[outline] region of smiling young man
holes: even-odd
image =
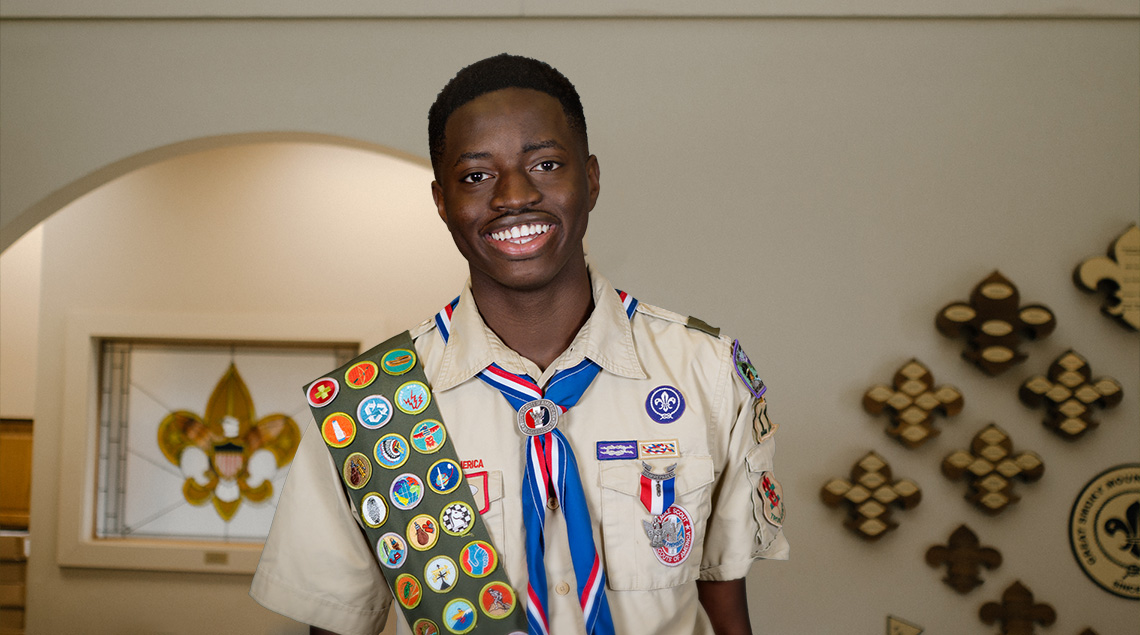
[[[650,306],[614,289],[586,260],[582,241],[601,187],[598,159],[590,154],[580,100],[571,83],[548,64],[502,54],[465,67],[440,93],[428,114],[434,202],[470,269],[470,280],[459,297],[409,333],[437,409],[493,546],[476,566],[463,559],[460,584],[499,568],[515,591],[486,583],[468,618],[458,618],[463,586],[429,584],[423,604],[416,567],[393,565],[384,542],[369,542],[363,525],[388,531],[344,496],[357,477],[324,446],[340,447],[336,439],[313,425],[297,453],[250,593],[264,606],[314,626],[347,635],[379,633],[392,603],[391,586],[404,610],[399,633],[509,633],[511,618],[533,633],[672,635],[751,633],[744,580],[755,558],[787,558],[781,493],[772,471],[775,426],[767,418],[763,384],[738,344],[700,321]],[[390,466],[376,441],[374,470],[363,452],[368,471],[383,475]],[[452,530],[466,515],[452,504],[438,520]],[[407,525],[410,542],[424,538],[421,525]],[[446,611],[428,608],[446,599]],[[404,527],[391,528],[403,542]]]

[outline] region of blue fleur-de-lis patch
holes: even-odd
[[[645,404],[647,413],[651,419],[660,424],[672,423],[681,417],[685,409],[685,399],[677,388],[667,385],[655,387],[648,395]]]

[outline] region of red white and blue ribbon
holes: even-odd
[[[673,505],[675,498],[675,477],[671,468],[665,475],[658,475],[650,472],[648,466],[643,464],[644,470],[640,478],[640,500],[650,514],[661,515]]]
[[[615,631],[605,592],[605,572],[593,540],[593,529],[583,487],[571,445],[558,428],[544,434],[526,437],[526,464],[522,495],[528,573],[527,614],[530,635],[550,635],[547,580],[544,562],[545,542],[545,524],[548,501],[555,500],[565,515],[572,564],[577,582],[577,589],[587,633],[591,635],[614,635]],[[494,363],[479,373],[479,379],[500,391],[516,411],[531,401],[544,398],[553,401],[563,413],[575,405],[601,370],[599,364],[584,358],[580,364],[557,372],[548,383],[545,392],[529,376],[513,374]],[[459,301],[457,297],[435,316],[438,329],[445,342],[449,339],[452,314]],[[618,291],[628,316],[632,317],[638,303],[632,296]]]

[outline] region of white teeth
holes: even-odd
[[[532,240],[535,235],[548,233],[550,226],[546,224],[531,224],[529,225],[520,225],[492,233],[491,238],[501,241],[510,241],[519,244],[523,244]]]

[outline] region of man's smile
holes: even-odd
[[[527,244],[539,236],[549,231],[551,225],[546,223],[531,223],[512,226],[512,227],[490,233],[489,236],[492,240],[502,242],[509,242],[518,245]]]

